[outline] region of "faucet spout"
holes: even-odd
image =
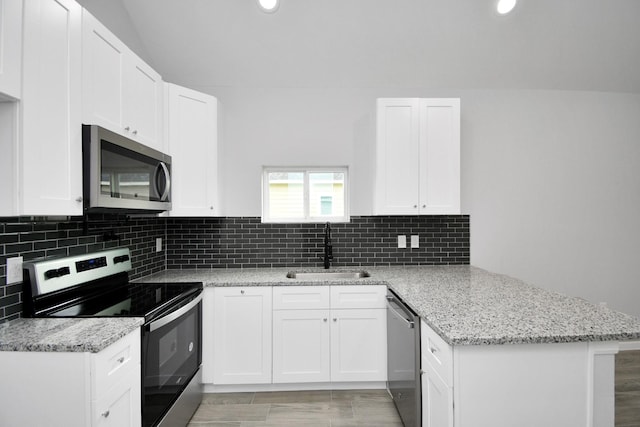
[[[331,229],[330,222],[326,222],[324,229],[324,253],[323,260],[325,269],[330,269],[331,260],[333,260],[332,248],[331,235]]]

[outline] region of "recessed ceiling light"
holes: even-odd
[[[503,15],[507,14],[512,11],[516,4],[516,0],[498,0],[497,5],[497,12],[502,15]]]
[[[257,0],[260,7],[264,12],[267,12],[272,13],[276,11],[279,5],[279,0]]]

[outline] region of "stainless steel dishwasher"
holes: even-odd
[[[418,316],[408,307],[402,301],[396,294],[389,290],[387,294],[387,327],[388,349],[388,388],[405,427],[419,427],[421,423],[421,386],[420,363],[420,324]]]

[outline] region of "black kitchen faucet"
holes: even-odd
[[[333,260],[332,250],[331,235],[331,229],[330,222],[326,222],[324,229],[324,257],[323,255],[324,266],[325,270],[330,268],[331,260]]]

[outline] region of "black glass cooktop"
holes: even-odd
[[[43,314],[47,317],[111,317],[115,316],[130,317],[144,317],[148,319],[162,313],[166,307],[174,307],[183,299],[190,299],[202,290],[202,283],[128,283],[114,288],[103,290],[92,295],[73,299]]]

